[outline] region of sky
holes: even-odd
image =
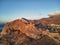
[[[60,0],[0,0],[0,22],[7,22],[17,19],[24,18],[22,17],[29,19],[38,19],[48,17],[48,14],[52,12],[59,11],[60,11]]]

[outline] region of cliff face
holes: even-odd
[[[59,16],[57,17],[53,17],[45,18],[38,20],[28,20],[24,18],[15,20],[11,22],[8,22],[4,27],[1,33],[0,41],[1,39],[0,43],[4,45],[49,45],[47,44],[52,45],[60,45],[60,35],[58,31],[56,32],[58,33],[54,33],[52,30],[52,32],[48,31],[53,29],[56,27],[52,28],[54,27],[50,25],[53,24],[60,25],[60,20],[59,22],[60,17]],[[53,30],[55,31],[57,29]],[[50,29],[50,28],[51,28],[52,29]],[[59,30],[60,30],[60,29],[59,28]]]

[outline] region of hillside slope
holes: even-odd
[[[5,45],[60,45],[60,16],[52,16],[54,17],[50,17],[37,20],[29,20],[24,18],[15,20],[11,22],[8,22],[4,27],[0,35],[1,35],[0,38],[1,42],[0,40],[0,44]]]

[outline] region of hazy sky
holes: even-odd
[[[4,22],[13,20],[18,18],[22,18],[23,17],[29,19],[38,19],[42,18],[47,17],[48,13],[58,11],[60,11],[60,0],[0,0],[0,22]]]

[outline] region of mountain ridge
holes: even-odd
[[[37,20],[30,20],[23,18],[19,19],[6,23],[3,29],[2,28],[1,37],[2,35],[1,39],[1,43],[4,45],[49,45],[47,44],[52,45],[60,45],[60,25],[59,27],[60,23],[60,19],[59,21],[60,17],[60,16],[55,17],[57,16],[55,16],[51,16],[53,17],[44,18]],[[2,43],[2,41],[3,41],[3,42]]]

